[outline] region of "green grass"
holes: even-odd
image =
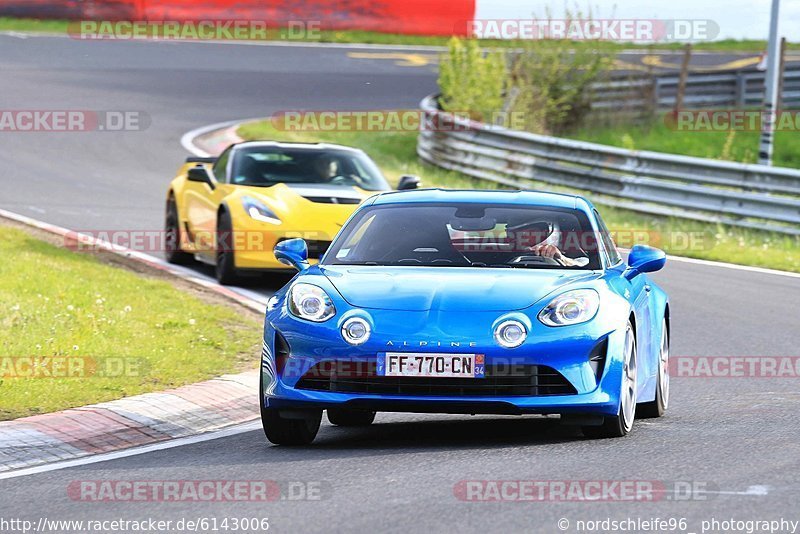
[[[294,35],[281,30],[270,32],[270,39],[338,43],[358,43],[391,45],[446,46],[449,36],[430,36],[408,35],[354,30],[348,31],[310,31],[304,35]],[[63,33],[68,31],[69,22],[62,20],[44,20],[20,18],[0,17],[0,31]],[[728,52],[759,52],[766,49],[766,41],[725,39],[719,41],[694,43],[693,48],[697,50]],[[634,49],[667,50],[679,50],[683,48],[684,43],[660,43],[649,45],[634,43],[590,42],[577,41],[572,44],[577,48],[595,48],[599,46],[605,49],[618,51]],[[507,40],[482,39],[480,44],[487,47],[517,47],[521,45],[521,41]],[[790,42],[786,44],[788,50],[800,50],[800,43]]]
[[[165,281],[141,276],[125,269],[105,264],[92,255],[73,252],[36,239],[16,228],[0,226],[0,357],[0,416],[2,420],[89,404],[196,382],[227,372],[233,372],[252,367],[258,354],[260,326],[256,320],[227,305],[208,302]],[[92,370],[96,361],[101,373],[78,373],[86,376],[31,378],[11,377],[10,369],[28,370],[17,366],[27,357],[74,357],[88,360],[73,360]]]
[[[608,225],[616,235],[621,246],[631,247],[634,240],[651,244],[676,255],[800,272],[800,238],[788,237],[784,235],[696,222],[681,219],[647,216],[634,212],[602,205],[602,200],[587,192],[588,197],[602,207],[602,214]],[[415,174],[422,177],[423,187],[466,188],[484,189],[501,188],[496,184],[424,164],[419,161],[415,152],[417,132],[289,132],[278,130],[268,121],[243,125],[238,132],[244,139],[271,139],[287,141],[320,141],[337,143],[363,148],[376,162],[394,185],[401,174]],[[576,190],[532,182],[530,187],[544,190],[585,193]]]
[[[757,163],[760,131],[736,131],[732,132],[720,131],[679,131],[668,126],[664,118],[656,118],[651,121],[635,126],[623,124],[604,126],[596,126],[579,130],[568,136],[577,139],[630,149],[647,150],[749,163]],[[779,131],[775,133],[773,163],[777,166],[800,168],[800,144],[798,144],[798,131]]]
[[[0,31],[14,31],[23,32],[46,33],[67,33],[68,26],[69,22],[64,20],[45,20],[21,18],[0,17]]]

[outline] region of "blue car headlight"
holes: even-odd
[[[255,220],[272,224],[277,225],[281,224],[281,221],[277,215],[268,207],[262,202],[252,197],[244,196],[242,199],[242,204],[246,212]]]
[[[593,289],[581,289],[567,292],[555,298],[539,313],[538,318],[543,324],[554,327],[578,324],[591,320],[596,314],[599,308],[599,294]]]
[[[323,322],[329,319],[335,315],[336,310],[331,300],[325,291],[321,288],[312,284],[302,283],[297,283],[290,288],[288,299],[288,307],[291,314],[299,318],[315,322]]]

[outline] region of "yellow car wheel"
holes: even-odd
[[[217,242],[215,274],[219,283],[225,285],[231,285],[239,282],[240,278],[235,266],[235,256],[233,234],[233,227],[230,215],[226,210],[222,210],[219,215],[217,225]]]
[[[182,265],[192,262],[193,256],[185,252],[180,247],[181,241],[180,224],[177,206],[174,198],[171,194],[167,201],[165,223],[165,251],[166,259],[169,263]]]

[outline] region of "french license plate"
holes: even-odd
[[[404,353],[388,352],[378,354],[377,363],[377,372],[378,376],[397,377],[433,377],[456,378],[484,378],[485,374],[484,355],[480,354],[415,353]]]

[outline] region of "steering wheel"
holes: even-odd
[[[330,181],[331,184],[338,185],[354,185],[358,187],[361,187],[365,185],[366,180],[362,177],[353,173],[352,175],[340,175],[333,177]]]
[[[347,183],[348,181],[352,182],[352,179],[349,177],[341,175],[339,175],[334,177],[329,180],[330,183],[336,185],[343,185]]]
[[[512,265],[522,263],[526,264],[533,263],[538,263],[543,265],[556,266],[563,266],[563,264],[553,258],[543,256],[535,255],[520,255],[507,262],[508,264]]]

